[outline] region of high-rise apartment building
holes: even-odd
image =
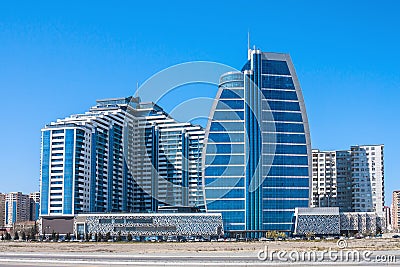
[[[12,192],[5,195],[5,226],[12,227],[14,223],[19,222],[30,221],[30,200],[29,195],[25,195],[20,192]]]
[[[6,195],[2,193],[0,193],[0,228],[4,227],[5,225],[5,197]]]
[[[156,211],[159,205],[188,205],[199,206],[203,205],[201,185],[201,152],[205,131],[199,126],[177,122],[154,103],[140,103],[138,98],[129,97],[100,100],[86,114],[79,114],[51,123],[42,129],[41,174],[41,215],[72,215],[83,212],[139,212]]]
[[[312,153],[313,164],[312,189],[312,201],[311,205],[315,207],[337,207],[337,173],[336,152],[324,152],[317,150],[313,150]]]
[[[29,194],[30,202],[30,221],[35,221],[39,218],[40,204],[40,192],[33,192]]]
[[[392,211],[391,207],[387,206],[384,206],[384,212],[385,224],[386,230],[390,230],[389,231],[393,229],[392,226]]]
[[[351,163],[351,155],[350,151],[343,150],[335,151],[336,159],[336,166],[337,188],[337,197],[336,206],[339,207],[341,212],[349,212],[353,211],[352,202],[352,194],[353,188],[352,190]]]
[[[383,154],[384,146],[382,145],[374,145],[370,146],[351,146],[352,187],[353,191],[352,198],[352,208],[357,212],[375,212],[383,216],[384,198],[384,152]]]
[[[392,225],[393,229],[398,231],[400,228],[400,190],[395,190],[397,191],[393,191],[392,200]]]
[[[262,232],[269,230],[288,231],[293,230],[293,215],[296,207],[308,207],[311,170],[311,152],[309,129],[305,106],[299,83],[290,56],[286,54],[266,53],[259,50],[249,50],[248,61],[240,72],[232,72],[221,75],[217,96],[210,114],[210,118],[206,131],[206,146],[204,178],[207,211],[221,212],[223,217],[225,232],[244,231],[251,236],[261,236]]]
[[[313,176],[312,199],[312,205],[316,207],[338,207],[344,212],[375,212],[383,218],[384,196],[384,162],[383,145],[364,145],[362,146],[351,146],[350,150],[346,151],[325,151],[313,150]]]
[[[156,211],[158,206],[195,206],[200,208],[204,208],[203,190],[202,183],[202,153],[204,137],[204,131],[201,126],[191,124],[186,122],[184,123],[177,122],[158,106],[153,103],[140,103],[135,111],[136,123],[136,127],[134,140],[127,150],[133,157],[128,156],[129,160],[128,165],[135,182],[135,186],[133,192],[133,206],[135,212]]]

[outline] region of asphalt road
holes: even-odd
[[[264,261],[258,259],[257,253],[243,252],[242,253],[234,252],[213,253],[198,255],[191,253],[168,254],[162,255],[149,254],[143,255],[109,254],[105,253],[99,254],[65,253],[0,253],[0,266],[274,266],[278,265],[283,266],[293,265],[298,266],[384,266],[388,265],[393,266],[400,266],[400,251],[380,251],[371,253],[368,262],[356,260],[344,261],[336,260],[332,260],[329,255],[325,255],[317,260],[310,261],[308,260],[290,261],[287,255],[274,255],[273,260],[268,259]],[[377,257],[381,259],[378,262]]]

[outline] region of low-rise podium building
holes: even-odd
[[[54,217],[56,216],[42,216],[39,223],[40,233],[47,236],[53,232],[63,235],[72,234],[79,238],[86,237],[86,234],[92,235],[99,234],[104,235],[109,234],[114,237],[119,235],[125,237],[129,235],[138,237],[167,236],[179,236],[183,237],[198,236],[208,237],[213,236],[215,237],[224,235],[222,219],[221,213],[101,213],[93,214],[87,213],[74,216]]]

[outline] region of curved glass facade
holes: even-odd
[[[311,151],[308,122],[302,94],[289,54],[264,53],[259,50],[251,50],[249,59],[240,72],[230,72],[221,76],[219,90],[211,112],[206,131],[204,166],[204,180],[207,211],[222,212],[225,230],[229,232],[240,231],[248,231],[251,236],[260,236],[262,231],[292,231],[294,210],[297,207],[307,207],[309,203],[309,195]]]

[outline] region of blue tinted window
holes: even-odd
[[[207,186],[218,187],[243,187],[244,185],[244,178],[228,178],[224,177],[222,178],[205,178],[205,183]]]
[[[240,209],[244,209],[244,200],[227,200],[223,199],[225,200],[217,200],[210,202],[212,203],[207,203],[207,209],[212,210],[229,210]]]
[[[276,138],[278,143],[304,143],[306,142],[304,134],[276,134]]]
[[[51,210],[50,213],[62,213],[62,211],[60,210]]]
[[[269,100],[269,99],[284,100],[298,100],[297,96],[296,91],[288,91],[270,90],[262,90],[262,92],[265,98]]]
[[[243,123],[231,122],[212,122],[211,124],[210,131],[244,131],[244,125]]]
[[[263,203],[263,208],[266,209],[293,209],[297,207],[307,207],[308,205],[308,200],[277,200],[279,201],[264,200]]]
[[[307,149],[306,145],[284,145],[278,144],[277,146],[276,144],[275,153],[278,154],[307,154]],[[266,153],[271,153],[274,151],[269,151],[267,150]],[[267,149],[268,149],[270,148],[268,146],[263,146]]]
[[[52,134],[57,134],[64,133],[64,130],[54,130],[53,129]]]
[[[308,176],[308,167],[292,167],[276,166],[272,166],[269,171],[268,175],[273,176]]]
[[[207,146],[207,153],[205,154],[220,154],[239,153],[244,153],[244,145],[242,144],[215,144],[211,142],[209,142]]]
[[[222,189],[208,189],[207,187],[206,192],[206,197],[209,199],[214,199],[221,198],[221,197],[225,199],[226,198],[244,198],[245,196],[245,190],[243,189],[234,189],[228,190]]]
[[[306,202],[308,202],[309,193],[309,189],[288,189],[284,188],[280,189],[273,188],[273,189],[268,188],[264,188],[263,193],[263,197],[266,198],[307,198]],[[268,200],[269,202],[273,203],[275,202],[279,203],[283,200]]]
[[[232,89],[228,90],[229,89],[224,89],[221,94],[220,99],[227,98],[238,98],[243,99],[244,95],[244,90],[237,89],[237,90]]]
[[[310,182],[309,178],[293,178],[273,177],[269,177],[269,176],[265,178],[263,186],[268,187],[308,187]]]
[[[205,175],[208,176],[243,176],[244,174],[244,167],[242,166],[210,166],[205,169]]]
[[[302,117],[301,113],[285,112],[272,112],[273,116],[275,121],[283,121],[298,122],[302,122]]]
[[[74,130],[66,130],[65,147],[65,156],[64,179],[64,214],[72,214],[72,201],[73,193],[72,191],[74,178],[73,180],[73,162],[74,154],[73,156],[74,146]]]
[[[270,107],[271,110],[275,110],[292,111],[300,111],[300,107],[298,102],[294,102],[278,101],[268,101],[268,103]]]
[[[242,111],[215,111],[213,118],[215,120],[243,120],[244,116],[244,112]]]
[[[244,107],[244,101],[242,100],[219,100],[218,104],[216,109],[220,110],[227,109],[243,109]]]
[[[215,142],[244,142],[244,134],[238,133],[210,133],[208,137],[208,139],[210,139],[214,141]]]
[[[304,134],[289,134],[279,133],[279,132],[274,136],[270,134],[272,133],[264,133],[263,136],[263,143],[267,144],[276,143],[293,143],[302,144],[306,143],[305,136]]]
[[[242,72],[246,70],[250,70],[251,66],[251,62],[249,59],[242,68],[241,70]]]
[[[48,131],[44,131],[42,135],[42,157],[41,184],[41,193],[40,195],[41,199],[40,203],[41,207],[41,211],[40,211],[42,215],[48,214],[48,205],[49,183],[49,169],[50,147],[50,132]]]
[[[227,82],[222,85],[221,86],[221,87],[226,88],[243,88],[244,86],[244,82],[242,81],[230,81],[232,82]]]
[[[287,132],[300,133],[304,133],[304,126],[303,124],[289,123],[275,123],[275,128],[276,132]]]
[[[238,164],[244,164],[244,156],[242,155],[222,155],[216,156],[206,155],[206,164],[208,165],[212,164],[215,165],[219,165]]]
[[[290,211],[266,211],[268,212],[264,212],[263,221],[264,223],[283,222],[292,222],[293,216],[294,216],[294,212]]]
[[[244,211],[223,211],[225,212],[221,212],[224,223],[244,223],[244,218],[245,216]]]
[[[264,76],[263,74],[262,79],[262,87],[265,88],[287,89],[295,89],[293,82],[291,77],[270,76]]]
[[[308,165],[308,157],[306,156],[284,156],[276,155],[273,160],[273,165]]]
[[[290,75],[290,72],[286,62],[285,61],[269,60],[262,60],[262,73],[265,74],[287,75]]]
[[[231,223],[227,223],[225,224],[224,222],[224,228],[226,231],[239,230],[244,230],[245,226],[243,225],[236,225],[238,224],[232,225]]]

